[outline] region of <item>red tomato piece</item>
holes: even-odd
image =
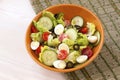
[[[31,28],[31,32],[34,33],[35,33],[39,31],[34,27],[36,26],[32,26]]]
[[[35,51],[35,52],[38,56],[41,51],[41,47],[43,46],[39,46]]]
[[[43,40],[46,41],[48,40],[48,37],[50,33],[48,32],[44,32],[42,35]]]
[[[67,51],[65,50],[60,50],[58,54],[58,59],[62,60],[66,59],[66,58],[68,55]]]
[[[83,27],[78,31],[84,34],[88,33],[88,28],[87,27]]]
[[[69,37],[65,34],[61,34],[59,37],[59,41],[61,41],[65,38],[67,38]]]
[[[65,21],[65,26],[69,26],[71,24],[70,21],[71,20],[65,20],[64,23]]]
[[[88,48],[84,48],[82,51],[82,54],[85,55],[87,55],[89,59],[90,58],[91,58],[93,54],[93,52],[90,47],[86,47]]]

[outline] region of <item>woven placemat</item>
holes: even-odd
[[[32,5],[34,10],[36,13],[36,14],[40,11],[52,5],[61,4],[74,4],[83,6],[87,8],[97,15],[101,21],[102,22],[105,34],[105,42],[103,47],[99,55],[91,64],[84,68],[80,70],[74,72],[66,73],[65,72],[66,78],[66,80],[120,80],[120,0],[30,0],[31,4]]]

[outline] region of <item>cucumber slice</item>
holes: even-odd
[[[54,61],[58,60],[57,59],[57,55],[55,51],[51,50],[45,50],[41,55],[41,59],[44,64],[48,66],[52,66]]]
[[[48,11],[43,10],[45,11],[42,12],[42,16],[47,17],[48,17],[52,20],[54,20],[55,19],[54,14]]]
[[[48,30],[46,27],[42,27],[44,26],[40,23],[38,22],[40,21],[37,22],[33,20],[33,23],[36,28],[39,32],[47,32]]]
[[[41,17],[38,22],[39,22],[40,25],[48,29],[48,30],[52,29],[53,24],[50,18],[48,17],[44,17],[46,16],[42,17]]]
[[[97,37],[97,42],[94,44],[92,45],[97,46],[99,44],[101,36],[100,38],[100,32],[98,31],[96,31],[94,35],[95,36]]]
[[[73,26],[77,25],[81,27],[82,27],[84,22],[82,17],[78,16],[76,16],[72,19],[71,23]]]
[[[56,17],[55,19],[54,14],[48,11],[43,10],[45,11],[42,12],[42,16],[49,17],[52,21],[53,25],[56,26],[57,24]]]
[[[77,31],[75,29],[72,28],[68,29],[65,33],[67,36],[68,34],[69,39],[73,40],[74,42],[77,38]]]

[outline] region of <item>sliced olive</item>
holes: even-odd
[[[73,47],[74,50],[79,50],[80,48],[81,47],[77,44],[74,44]]]
[[[55,33],[51,33],[51,34],[53,37],[54,38],[58,37],[57,36]]]
[[[66,68],[71,68],[75,65],[70,61],[68,63],[67,61]]]
[[[53,16],[57,19],[59,15],[59,13],[57,13]]]
[[[53,33],[54,33],[54,29],[53,27],[50,31]]]
[[[75,25],[75,28],[79,30],[81,27],[79,25]]]
[[[42,42],[41,41],[40,45],[43,46],[46,44],[46,41]]]

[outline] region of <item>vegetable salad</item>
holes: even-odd
[[[48,11],[43,11],[41,16],[38,21],[34,21],[33,19],[33,25],[35,25],[31,27],[31,32],[30,36],[31,38],[31,42],[30,46],[31,48],[35,53],[37,55],[40,62],[48,66],[60,69],[67,69],[75,67],[77,64],[81,64],[85,62],[91,58],[94,54],[92,50],[95,46],[99,44],[100,38],[100,34],[98,30],[96,28],[95,24],[90,22],[85,22],[83,18],[80,16],[75,16],[70,20],[66,20],[64,17],[64,13],[59,12],[61,13],[54,14]]]

